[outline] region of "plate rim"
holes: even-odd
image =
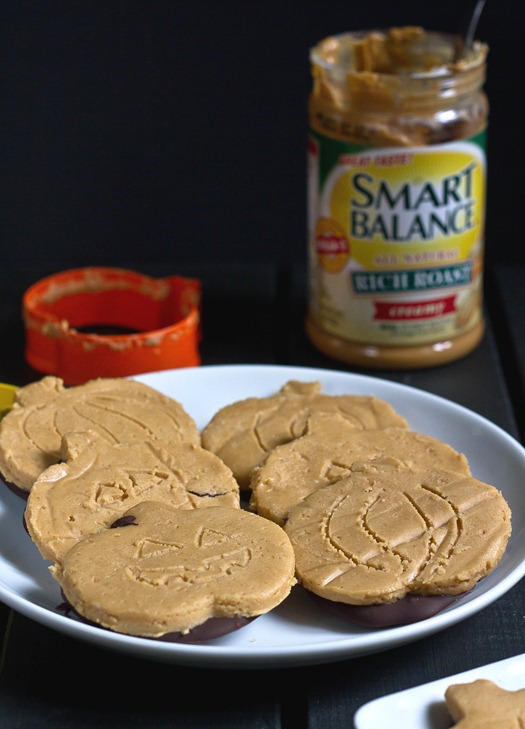
[[[407,724],[407,720],[418,720],[417,729],[433,729],[430,725],[424,727],[419,722],[421,716],[411,716],[407,714],[407,699],[419,696],[418,707],[421,715],[429,709],[432,702],[437,700],[445,704],[444,691],[450,684],[469,683],[479,678],[491,680],[508,690],[515,689],[505,682],[505,671],[509,672],[507,678],[520,674],[525,680],[525,654],[522,653],[495,661],[404,689],[396,691],[368,701],[360,706],[355,712],[353,718],[355,729],[373,729],[378,725],[369,723],[371,719],[377,719],[377,711],[383,710],[388,713],[389,722],[397,718],[392,713],[392,706],[399,700],[403,705],[402,716],[398,717],[403,721],[402,726],[406,729],[416,729],[415,725]],[[426,693],[428,699],[424,699]]]

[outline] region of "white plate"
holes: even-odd
[[[385,696],[363,705],[356,713],[354,719],[355,729],[417,729],[450,729],[451,719],[446,707],[444,695],[448,686],[455,684],[469,683],[478,679],[491,680],[502,688],[511,691],[525,689],[525,655],[519,655],[410,689]]]
[[[0,600],[31,619],[76,638],[128,654],[175,664],[223,668],[262,668],[320,664],[385,650],[425,637],[468,618],[507,592],[525,574],[525,450],[515,439],[487,420],[460,406],[417,389],[371,377],[318,369],[264,365],[243,366],[239,365],[191,368],[141,375],[137,379],[177,399],[194,418],[201,429],[219,408],[236,400],[251,396],[273,395],[287,380],[320,381],[326,394],[352,393],[377,396],[387,401],[408,420],[411,429],[445,441],[466,455],[475,477],[500,487],[513,512],[513,533],[502,561],[494,572],[480,583],[472,592],[438,615],[416,624],[379,630],[359,628],[328,614],[296,588],[281,606],[235,633],[202,645],[181,645],[125,636],[87,625],[61,615],[56,609],[61,601],[58,587],[48,572],[48,563],[44,562],[22,527],[24,502],[5,488],[0,489]]]

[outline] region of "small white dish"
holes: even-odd
[[[145,374],[135,378],[179,400],[201,429],[219,408],[234,401],[253,396],[264,397],[275,393],[288,380],[320,381],[325,393],[373,395],[389,402],[408,422],[411,429],[443,440],[467,456],[474,476],[499,487],[513,511],[513,532],[505,554],[497,569],[467,595],[439,614],[415,624],[384,629],[364,629],[328,614],[297,588],[278,608],[228,636],[197,645],[176,644],[122,635],[95,627],[65,616],[57,609],[61,601],[60,590],[23,526],[24,501],[5,487],[0,488],[0,600],[24,615],[51,628],[76,638],[127,654],[168,663],[216,668],[270,668],[327,663],[389,649],[430,635],[468,618],[496,600],[518,582],[525,573],[525,450],[514,438],[486,419],[456,404],[420,390],[374,377],[319,369],[265,365],[234,365],[188,368]]]
[[[449,685],[473,682],[478,679],[491,680],[502,688],[511,691],[525,689],[525,654],[513,657],[389,695],[369,702],[361,707],[354,716],[355,729],[430,729],[450,729],[452,721],[445,704],[445,692]]]

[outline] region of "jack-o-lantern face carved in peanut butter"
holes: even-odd
[[[61,564],[54,565],[51,569],[69,603],[83,618],[98,625],[121,633],[156,638],[177,633],[186,634],[212,619],[243,619],[256,617],[271,610],[286,598],[295,582],[293,548],[284,530],[273,522],[241,509],[220,506],[206,509],[182,510],[156,502],[140,502],[123,515],[114,526],[78,542],[66,554]]]
[[[82,538],[107,528],[122,514],[137,503],[147,500],[161,502],[180,509],[191,509],[221,506],[240,508],[239,488],[230,470],[217,456],[197,445],[189,443],[154,440],[126,443],[109,443],[93,431],[64,435],[62,453],[64,462],[49,467],[36,480],[28,496],[24,517],[26,529],[43,557],[58,563],[70,548]]]
[[[396,459],[355,463],[350,476],[314,492],[291,510],[285,528],[294,546],[298,581],[307,589],[323,598],[353,605],[368,605],[394,602],[408,594],[425,595],[456,595],[470,590],[498,564],[505,550],[511,531],[511,512],[501,493],[494,487],[465,474],[431,468],[422,470],[408,468]]]

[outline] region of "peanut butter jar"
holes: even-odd
[[[311,51],[313,86],[309,100],[308,172],[308,310],[305,329],[314,346],[329,356],[352,365],[374,368],[410,369],[436,366],[464,357],[480,343],[484,332],[482,284],[486,185],[486,136],[489,103],[483,88],[488,47],[479,41],[458,58],[457,37],[413,27],[343,33],[323,39]]]

